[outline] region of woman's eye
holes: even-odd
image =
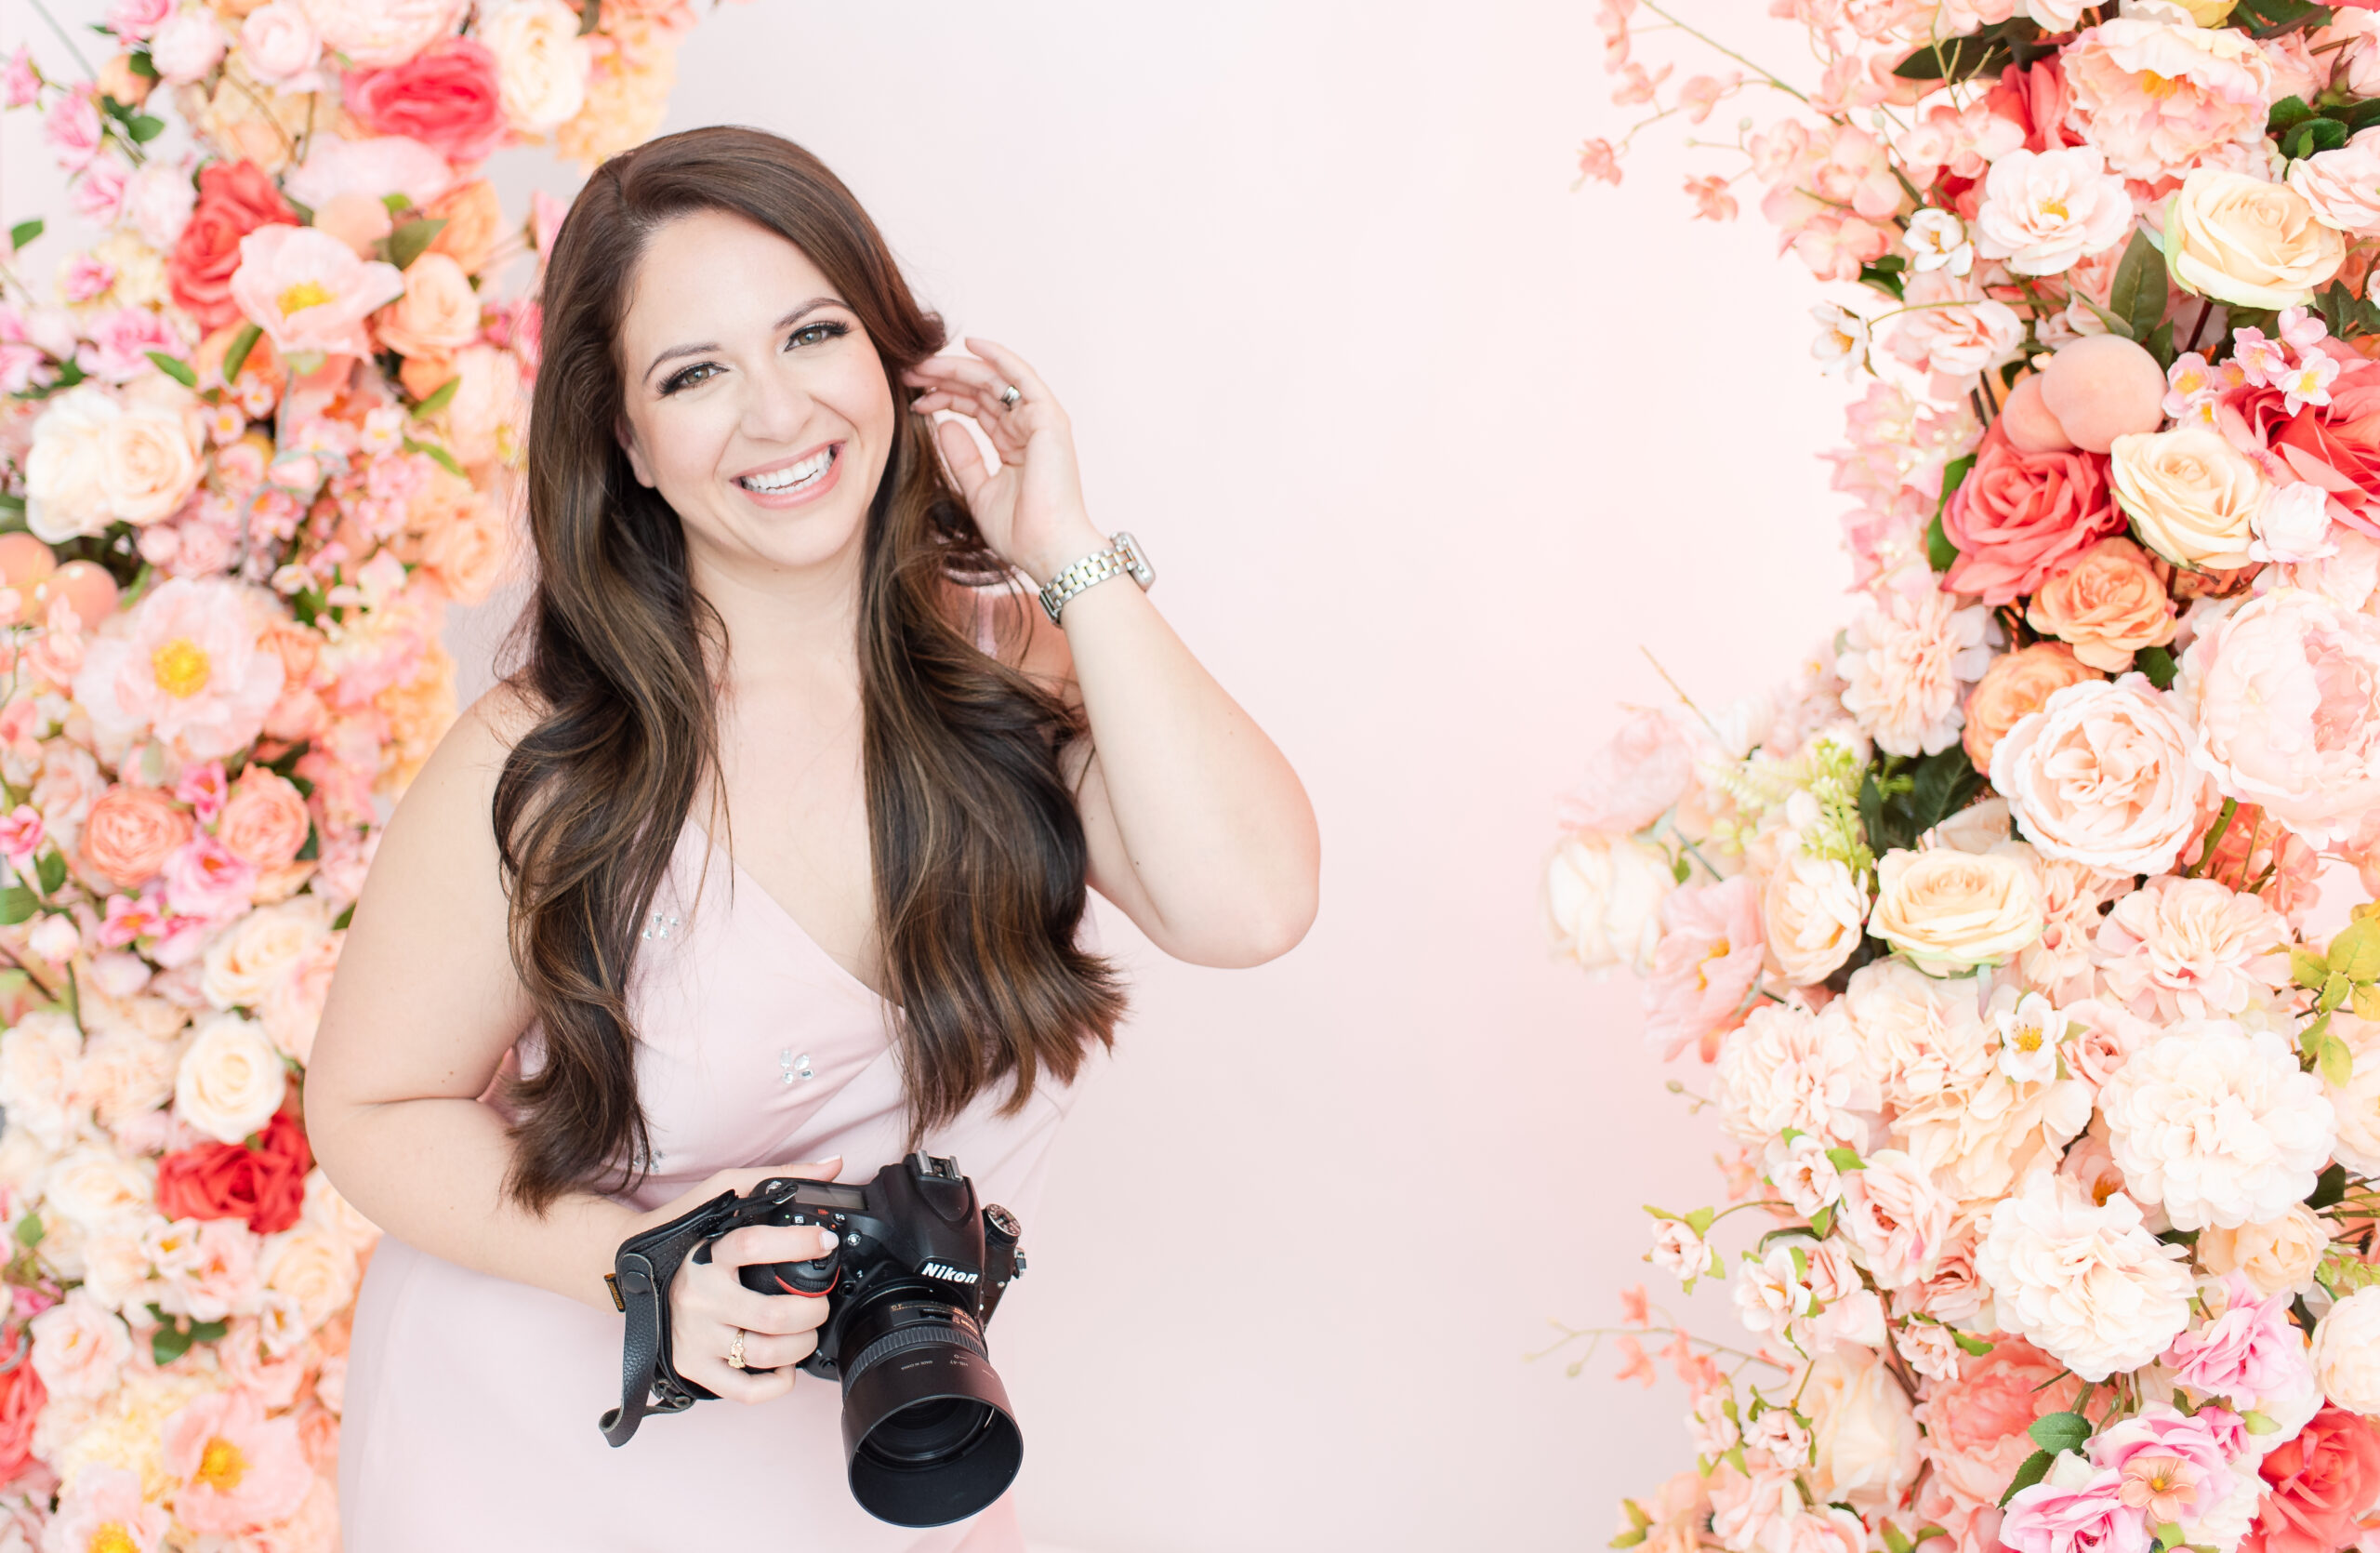
[[[843,335],[848,332],[847,326],[838,322],[824,321],[805,325],[796,330],[788,338],[786,349],[790,350],[798,346],[816,344]]]
[[[672,394],[682,389],[700,383],[721,369],[714,363],[696,363],[679,371],[664,381],[659,392],[664,397]]]

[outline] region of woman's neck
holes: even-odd
[[[834,556],[810,566],[791,567],[747,561],[741,564],[716,564],[698,553],[689,557],[694,586],[725,624],[732,659],[725,677],[730,680],[825,670],[838,679],[856,672],[862,548],[855,535],[853,542]]]

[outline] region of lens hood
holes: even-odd
[[[955,1321],[912,1321],[882,1332],[843,1369],[841,1420],[851,1492],[864,1509],[892,1524],[914,1528],[945,1525],[978,1513],[1006,1492],[1021,1467],[1024,1443],[1005,1389],[971,1321],[954,1310]]]

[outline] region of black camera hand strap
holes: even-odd
[[[738,1194],[728,1191],[675,1220],[628,1239],[617,1250],[613,1279],[615,1298],[625,1313],[622,1404],[603,1414],[598,1424],[608,1442],[616,1449],[633,1437],[645,1413],[680,1413],[699,1400],[714,1400],[717,1394],[679,1375],[671,1363],[668,1295],[672,1281],[688,1252],[723,1223]]]

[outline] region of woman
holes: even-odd
[[[603,1279],[623,1239],[773,1174],[864,1180],[921,1141],[1030,1223],[1047,1148],[1088,1052],[1108,1040],[1124,1002],[1112,969],[1079,941],[1088,883],[1173,956],[1210,965],[1253,965],[1292,947],[1316,909],[1317,840],[1309,804],[1281,754],[1198,665],[1128,575],[1082,589],[1051,617],[1028,591],[988,587],[1020,571],[1038,587],[1110,545],[1086,516],[1065,415],[1025,363],[985,340],[953,357],[850,192],[800,148],[754,130],[712,128],[659,139],[600,168],[562,225],[544,284],[544,338],[528,446],[529,518],[539,565],[522,668],[458,720],[387,827],[323,1018],[305,1098],[316,1151],[337,1188],[386,1232],[364,1281],[346,1386],[340,1501],[348,1553],[456,1548],[681,1549],[694,1545],[994,1551],[1021,1546],[1008,1502],[938,1533],[903,1532],[866,1517],[845,1489],[837,1387],[795,1375],[826,1302],[749,1293],[737,1267],[815,1255],[816,1229],[753,1227],[721,1238],[711,1264],[685,1263],[668,1290],[677,1369],[722,1399],[655,1419],[614,1451],[595,1421],[618,1397],[622,1324]]]

